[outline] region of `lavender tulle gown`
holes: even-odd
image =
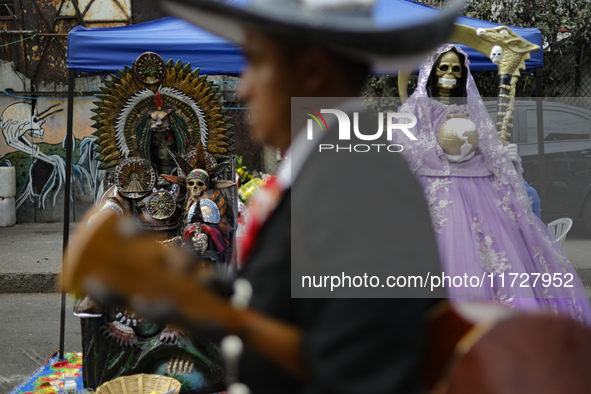
[[[531,311],[546,310],[568,315],[591,326],[591,307],[582,283],[560,246],[553,244],[546,226],[533,214],[521,174],[521,163],[513,164],[507,155],[480,97],[471,75],[465,71],[465,103],[447,105],[429,97],[429,76],[438,57],[451,49],[452,45],[445,45],[421,67],[417,90],[398,111],[413,113],[419,121],[412,131],[419,141],[400,140],[409,165],[423,187],[430,210],[444,272],[448,276],[478,277],[466,286],[451,286],[448,291],[451,299],[489,299],[518,309]],[[473,157],[463,162],[450,162],[437,141],[438,130],[449,114],[469,113],[469,117],[477,126],[479,138],[478,147]],[[464,65],[468,70],[469,62],[465,53],[456,47],[456,51],[464,56]]]

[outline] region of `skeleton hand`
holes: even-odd
[[[512,162],[517,162],[518,158],[518,148],[516,144],[510,144],[505,147],[505,148],[508,155]]]
[[[195,250],[202,254],[206,251],[208,244],[208,238],[207,234],[203,233],[198,233],[200,234],[195,234],[192,239]]]

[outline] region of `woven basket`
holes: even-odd
[[[180,392],[181,384],[179,381],[173,378],[160,375],[150,374],[135,374],[137,375],[123,376],[104,383],[97,389],[96,394],[149,394],[155,391],[163,394],[175,388],[174,394],[178,394]]]

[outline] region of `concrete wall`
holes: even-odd
[[[69,0],[14,0],[15,17],[0,19],[0,117],[0,165],[13,165],[17,170],[17,222],[42,222],[63,221],[63,213],[65,173],[64,158],[66,153],[63,144],[66,133],[67,89],[66,55],[67,51],[67,33],[76,26],[97,27],[118,26],[144,22],[168,16],[148,0],[85,0],[78,3],[83,14],[79,16]],[[103,173],[96,170],[95,153],[92,148],[91,109],[93,98],[75,100],[74,131],[76,142],[74,157],[72,200],[72,214],[74,219],[79,219],[86,208],[92,205],[95,198],[101,191]],[[101,84],[101,76],[77,79],[75,89],[77,97],[91,96]]]

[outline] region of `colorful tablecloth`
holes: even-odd
[[[65,360],[59,360],[57,350],[46,363],[40,367],[27,379],[12,390],[9,394],[51,393],[62,393],[63,383],[64,377],[70,377],[76,379],[78,390],[83,389],[82,374],[82,353],[65,353]]]

